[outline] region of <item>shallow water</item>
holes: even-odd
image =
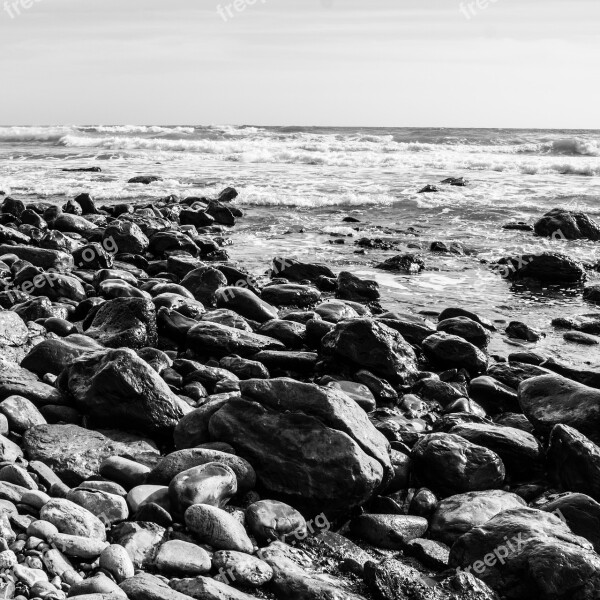
[[[452,304],[470,308],[498,321],[499,326],[515,318],[548,332],[548,337],[534,347],[575,363],[600,367],[600,350],[562,341],[562,331],[554,331],[549,322],[556,316],[600,312],[600,308],[583,302],[580,288],[569,289],[516,286],[491,271],[485,262],[509,253],[559,250],[587,261],[600,261],[600,243],[547,241],[525,232],[503,230],[501,225],[514,219],[531,222],[553,207],[562,206],[582,210],[600,221],[600,131],[546,131],[415,129],[94,126],[90,127],[0,128],[0,189],[27,201],[38,199],[60,203],[82,191],[91,192],[101,203],[163,197],[169,194],[210,196],[228,184],[241,191],[237,202],[247,213],[232,233],[235,244],[227,250],[256,274],[264,272],[273,256],[282,254],[330,264],[336,270],[347,269],[380,282],[383,306],[392,310],[440,310]],[[373,269],[374,264],[399,252],[416,251],[407,245],[421,244],[428,270],[417,276],[397,276]],[[357,255],[354,242],[361,237],[386,237],[400,242],[398,251],[370,251]],[[473,252],[465,256],[431,254],[427,249],[432,240],[459,241]],[[439,194],[416,194],[422,186],[451,176],[466,176],[468,187],[441,186]],[[147,186],[125,183],[136,174],[157,174],[164,180]],[[515,349],[514,343],[496,335],[491,351],[505,355]],[[64,173],[62,167],[101,166],[102,173]],[[348,214],[361,220],[358,224],[341,222]]]

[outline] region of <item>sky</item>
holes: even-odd
[[[600,0],[291,0],[7,0],[0,0],[0,125],[97,124],[215,124],[452,127],[600,128]]]

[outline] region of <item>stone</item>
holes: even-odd
[[[60,498],[54,498],[41,508],[40,514],[40,518],[51,523],[56,526],[59,532],[77,536],[81,536],[102,541],[106,540],[105,526],[99,519],[90,512],[82,507],[68,500]]]
[[[217,299],[216,294],[217,290],[227,285],[227,279],[219,270],[212,267],[205,266],[201,266],[187,273],[181,282],[181,285],[190,291],[193,295],[195,299],[201,302],[206,306],[215,306]]]
[[[112,528],[112,542],[121,546],[127,551],[135,569],[145,568],[153,564],[153,561],[159,546],[164,541],[166,532],[164,528],[156,524],[148,522],[125,522]]]
[[[487,490],[455,495],[442,499],[438,504],[431,518],[429,532],[430,536],[447,544],[452,545],[459,537],[473,528],[484,524],[490,519],[501,512],[526,505],[525,501],[515,494],[499,490]]]
[[[104,460],[110,457],[121,455],[158,456],[158,450],[152,444],[133,436],[123,441],[112,439],[106,435],[74,425],[55,424],[35,426],[26,431],[23,438],[23,445],[26,456],[31,461],[41,461],[51,467],[54,472],[68,483],[77,485],[86,479],[99,474],[100,466]]]
[[[275,306],[296,306],[302,308],[309,307],[320,301],[321,297],[321,292],[315,287],[298,284],[276,284],[267,286],[262,290],[261,297],[265,302]]]
[[[420,483],[443,497],[466,492],[500,488],[504,483],[505,469],[501,459],[495,452],[466,440],[458,435],[439,433],[424,435],[412,449],[411,457],[413,473]]]
[[[10,430],[20,434],[22,434],[31,427],[38,425],[46,424],[46,420],[32,402],[20,396],[10,396],[0,403],[0,411],[7,419]]]
[[[143,254],[149,246],[149,240],[137,224],[130,221],[122,220],[111,221],[111,223],[105,230],[103,234],[103,241],[109,240],[112,244],[116,245],[119,253]]]
[[[29,262],[34,266],[47,270],[51,269],[59,272],[70,271],[74,266],[73,258],[70,254],[58,250],[48,249],[22,245],[10,245],[0,244],[0,256],[7,254],[14,254],[20,259]]]
[[[223,579],[229,578],[238,585],[252,587],[260,587],[267,584],[273,578],[273,570],[267,563],[253,556],[233,551],[216,551],[212,558],[212,564],[215,569],[224,574]]]
[[[322,276],[335,278],[335,275],[327,265],[312,263],[303,263],[294,259],[278,257],[273,259],[271,274],[272,277],[279,277],[294,281],[302,282],[304,280],[315,281]]]
[[[328,300],[319,304],[314,308],[314,312],[326,322],[331,323],[338,323],[344,320],[357,318],[359,315],[355,309],[344,301],[338,300]]]
[[[11,362],[0,358],[0,399],[3,400],[10,396],[15,395],[23,397],[31,401],[37,406],[42,406],[48,404],[64,404],[65,401],[61,392],[48,384],[41,382],[35,374]]]
[[[285,541],[288,536],[301,538],[306,536],[307,528],[305,519],[299,512],[289,505],[275,500],[260,500],[248,506],[245,511],[246,522],[249,530],[256,539],[263,543],[269,543],[275,540]]]
[[[422,347],[423,351],[429,360],[437,366],[444,368],[465,368],[471,375],[477,375],[486,371],[487,367],[487,357],[480,349],[464,339],[460,337],[442,332],[430,336],[423,341]]]
[[[420,273],[421,271],[425,270],[425,264],[423,260],[420,256],[413,254],[404,254],[391,257],[376,265],[375,268],[388,271],[411,275]]]
[[[378,300],[380,296],[379,290],[379,286],[376,281],[360,279],[360,278],[347,271],[342,271],[338,276],[337,281],[336,298],[365,303]]]
[[[99,557],[102,552],[110,545],[106,542],[99,539],[61,533],[56,533],[50,537],[48,541],[56,547],[60,551],[68,556],[92,561]]]
[[[334,329],[323,338],[322,347],[324,352],[337,358],[348,360],[360,367],[369,369],[375,373],[394,381],[409,383],[416,377],[417,372],[416,357],[413,349],[399,333],[369,318],[358,318],[348,320],[338,323]]]
[[[428,528],[428,520],[422,517],[410,515],[364,514],[352,520],[350,524],[350,530],[354,535],[379,548],[399,550],[405,548],[407,543],[413,539],[421,537],[425,534]]]
[[[161,545],[154,560],[154,564],[158,572],[169,575],[190,576],[195,576],[204,574],[210,571],[211,567],[211,557],[204,549],[194,544],[180,540],[170,540]]]
[[[126,549],[122,546],[118,544],[110,544],[101,552],[99,559],[99,566],[113,576],[117,583],[121,583],[127,579],[134,576],[135,572],[133,564]]]
[[[124,419],[130,427],[151,434],[165,435],[171,432],[181,417],[191,409],[175,396],[161,377],[144,361],[139,358],[133,350],[124,348],[87,354],[76,360],[63,371],[56,385],[74,398],[75,406],[90,416],[98,423],[114,423],[114,419]]]
[[[233,587],[214,578],[199,576],[194,578],[180,579],[171,579],[170,584],[176,594],[178,594],[177,599],[173,598],[172,600],[189,600],[189,598],[202,598],[210,600],[255,600],[255,597],[238,590]],[[165,600],[171,600],[171,596],[164,596]],[[148,600],[156,600],[152,598]]]
[[[586,280],[587,276],[583,264],[579,261],[563,254],[557,253],[546,252],[538,254],[528,254],[503,258],[493,267],[502,276],[508,279],[530,278],[549,283],[575,284]]]
[[[98,470],[101,475],[123,485],[126,489],[130,489],[144,483],[151,471],[150,467],[127,458],[120,456],[109,456],[101,462]]]
[[[219,508],[203,504],[194,504],[187,509],[184,516],[187,528],[194,533],[201,542],[206,543],[218,550],[232,550],[252,554],[253,546],[242,524],[230,514]]]
[[[596,443],[600,443],[600,391],[557,375],[544,375],[523,381],[520,385],[518,392],[520,405],[523,412],[540,434],[548,435],[554,426],[560,423],[575,428]]]
[[[250,290],[240,287],[223,287],[215,291],[217,308],[226,308],[234,311],[247,319],[250,319],[262,323],[278,317],[278,310],[260,298]]]
[[[108,526],[118,522],[126,520],[129,516],[129,512],[127,504],[124,498],[115,494],[96,489],[85,489],[77,488],[70,491],[67,495],[67,499],[88,510]]]
[[[555,208],[548,212],[534,224],[534,230],[537,235],[554,239],[566,239],[570,240],[585,239],[596,241],[600,241],[600,225],[590,218],[586,213],[570,211],[560,208]]]
[[[462,338],[484,351],[487,347],[490,341],[490,335],[487,329],[477,322],[467,317],[462,316],[458,316],[440,321],[437,326],[437,331],[457,336]]]

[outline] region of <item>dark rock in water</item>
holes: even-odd
[[[360,279],[351,273],[343,270],[338,276],[336,294],[336,298],[358,302],[365,303],[379,299],[380,295],[379,290],[379,286],[376,281]]]
[[[74,267],[74,262],[71,255],[61,251],[22,245],[3,245],[0,245],[0,256],[6,254],[15,254],[18,258],[28,262],[37,267],[47,270],[52,269],[58,271],[69,271]]]
[[[547,458],[551,476],[555,483],[565,490],[587,494],[596,500],[600,502],[600,448],[587,437],[575,429],[566,425],[559,424],[554,427],[551,433],[547,454]]]
[[[548,502],[536,507],[546,512],[553,513],[560,516],[566,523],[574,534],[585,538],[592,543],[596,552],[600,549],[600,504],[587,495],[579,493],[566,493],[556,496],[551,496]]]
[[[186,252],[194,257],[199,255],[200,251],[198,247],[189,236],[177,231],[158,231],[151,236],[149,242],[149,249],[155,256],[160,257],[164,256],[167,252],[181,251]]]
[[[32,427],[25,432],[23,439],[25,454],[30,461],[38,460],[49,466],[61,478],[69,485],[78,485],[83,481],[98,475],[100,466],[105,459],[112,456],[151,457],[158,459],[159,453],[153,444],[140,438],[124,434],[121,440],[114,439],[100,432],[84,429],[75,425],[60,425],[41,425]]]
[[[600,225],[584,213],[574,212],[559,208],[555,208],[547,213],[535,223],[534,228],[536,234],[541,236],[564,240],[587,239],[594,241],[600,241]]]
[[[438,192],[440,191],[438,187],[434,185],[430,184],[427,184],[426,186],[420,189],[417,193],[429,193]]]
[[[103,240],[105,244],[109,241],[112,241],[119,253],[143,254],[149,246],[149,240],[137,224],[130,221],[122,220],[112,221],[105,230],[103,236]]]
[[[467,182],[464,177],[450,177],[441,181],[440,183],[444,184],[448,184],[454,186],[458,186],[462,187],[467,185]]]
[[[312,514],[324,512],[329,515],[348,510],[365,502],[382,482],[384,472],[381,463],[364,452],[348,434],[327,426],[318,418],[298,412],[281,412],[267,408],[258,403],[245,400],[231,400],[210,418],[209,429],[212,439],[230,442],[255,468],[259,485],[272,497],[287,502]],[[284,476],[292,472],[294,477]]]
[[[189,330],[187,336],[187,345],[193,350],[201,354],[206,353],[220,358],[232,354],[237,354],[244,357],[250,357],[263,350],[284,350],[285,346],[281,342],[269,337],[214,323],[204,321],[198,323]]]
[[[83,217],[78,215],[61,213],[51,224],[52,229],[54,229],[64,233],[74,233],[84,235],[97,227],[95,224]]]
[[[316,303],[321,299],[321,292],[314,287],[297,284],[279,284],[265,287],[262,291],[261,296],[264,301],[276,306],[291,306],[306,307],[311,306]]]
[[[564,334],[563,337],[565,340],[584,345],[596,345],[600,344],[600,338],[595,336],[580,332],[576,331],[571,331]]]
[[[62,207],[62,211],[67,214],[71,214],[81,216],[83,213],[81,206],[73,200],[69,199]]]
[[[350,216],[347,216],[342,219],[343,222],[353,223],[357,223],[361,221],[360,220],[354,217]]]
[[[81,193],[75,197],[74,201],[79,204],[81,208],[84,215],[89,214],[98,214],[98,211],[95,205],[94,199],[92,197],[89,193]],[[93,172],[100,172],[100,167],[92,167],[95,171]]]
[[[249,290],[241,287],[223,287],[215,291],[217,307],[231,309],[246,318],[262,323],[273,319],[277,319],[278,315],[277,309],[270,305],[255,294]]]
[[[531,231],[534,231],[534,227],[528,223],[522,222],[510,222],[503,225],[502,228],[506,230]]]
[[[511,362],[507,363],[496,363],[488,368],[487,374],[512,389],[517,390],[521,382],[534,377],[552,374],[549,370],[532,364],[516,362]]]
[[[545,337],[545,334],[538,330],[532,328],[524,323],[517,321],[511,321],[506,330],[507,335],[512,338],[524,340],[528,342],[536,342]]]
[[[586,280],[587,277],[583,263],[564,254],[545,252],[540,254],[528,254],[502,258],[493,267],[495,271],[503,277],[509,279],[531,278],[550,283],[575,284]]]
[[[66,172],[101,172],[101,168],[96,166],[92,167],[88,167],[72,168],[65,168],[61,169],[61,171]]]
[[[201,227],[208,226],[212,225],[215,221],[214,217],[209,214],[203,210],[194,210],[190,209],[188,210],[182,210],[180,214],[180,221],[181,225],[193,225],[197,227]]]
[[[130,349],[119,349],[92,353],[83,356],[76,360],[63,371],[56,384],[59,388],[72,396],[76,406],[96,422],[112,425],[116,419],[123,419],[130,427],[145,432],[162,435],[171,432],[181,417],[191,409],[173,393],[159,375]]]
[[[583,299],[589,302],[600,303],[600,285],[593,285],[585,288],[583,292]]]
[[[157,335],[156,316],[154,304],[150,300],[139,298],[116,298],[101,305],[95,315],[90,326],[86,331],[86,335],[96,340],[107,347],[114,348],[126,347],[136,349],[157,345]]]
[[[460,243],[456,242],[452,242],[448,243],[440,241],[435,241],[431,243],[430,249],[432,252],[447,253],[455,254],[460,255],[464,255],[465,251],[463,247]]]
[[[206,210],[207,214],[213,218],[215,222],[221,225],[230,226],[235,225],[236,221],[235,217],[231,208],[217,201],[211,201]]]
[[[323,351],[338,358],[348,360],[360,367],[366,368],[394,382],[400,381],[410,383],[417,375],[416,356],[413,349],[398,332],[369,318],[356,318],[339,322],[333,330],[324,337],[322,341]]]
[[[523,507],[502,512],[483,525],[474,528],[461,537],[452,547],[449,562],[452,568],[471,569],[485,582],[507,598],[534,598],[538,600],[553,600],[560,598],[579,600],[591,600],[600,594],[600,558],[593,552],[591,544],[586,540],[571,533],[568,527],[558,517],[542,511]]]
[[[101,350],[102,346],[92,339],[84,335],[74,334],[62,339],[52,338],[44,340],[34,347],[21,362],[22,367],[31,371],[41,377],[48,372],[57,375],[75,359],[86,353]]]
[[[136,176],[128,180],[128,183],[134,183],[143,184],[147,185],[162,180],[162,178],[158,176],[146,175],[142,175],[140,176]]]
[[[429,534],[434,538],[451,545],[461,536],[475,527],[483,525],[491,518],[504,511],[525,506],[525,501],[515,494],[499,490],[488,490],[464,493],[448,497],[439,502],[431,519]]]
[[[408,274],[417,274],[425,269],[425,264],[422,258],[415,254],[404,254],[402,255],[397,255],[388,259],[383,262],[376,265],[375,268],[390,271]]]
[[[490,331],[495,331],[496,328],[491,321],[472,312],[459,307],[451,307],[443,310],[438,316],[438,320],[441,321],[457,317],[466,317],[478,323]]]
[[[22,200],[15,199],[7,195],[4,199],[0,208],[1,214],[10,214],[14,215],[18,217],[23,213],[26,208]]]
[[[218,202],[229,202],[234,200],[238,195],[238,193],[236,189],[232,187],[227,187],[220,192],[217,198]]]
[[[484,351],[487,347],[490,341],[490,336],[488,332],[483,326],[467,317],[462,316],[458,316],[440,321],[437,326],[437,331],[447,333],[464,339]]]
[[[502,486],[505,476],[505,469],[502,461],[496,453],[482,446],[472,443],[457,435],[438,433],[424,436],[414,447],[411,455],[413,473],[420,483],[436,493],[445,497],[450,495],[473,491],[496,489]]]
[[[458,435],[473,443],[487,448],[495,452],[501,458],[507,473],[512,480],[525,481],[541,477],[543,473],[543,451],[537,439],[531,434],[511,427],[488,424],[471,423],[459,425],[452,428],[449,433]]]
[[[594,335],[600,335],[600,315],[582,315],[584,316],[570,317],[566,318],[560,317],[552,320],[552,325],[556,327],[571,329]]]
[[[315,281],[321,276],[335,278],[335,275],[330,268],[323,264],[305,263],[286,257],[278,257],[273,259],[271,271],[271,277],[281,277],[293,281],[301,282],[304,280]]]
[[[221,288],[227,285],[226,277],[219,270],[212,267],[203,266],[189,272],[181,281],[181,285],[186,288],[193,294],[195,299],[201,302],[206,306],[216,306],[216,291]]]
[[[337,323],[344,320],[356,318],[360,315],[358,313],[354,308],[344,301],[328,300],[318,305],[314,308],[315,313],[321,317],[325,321],[332,323]]]
[[[520,405],[524,413],[541,435],[548,435],[555,425],[562,424],[575,428],[596,443],[600,443],[600,391],[557,375],[543,375],[526,380],[520,384],[518,392]]]
[[[430,336],[423,341],[422,347],[425,354],[432,362],[443,367],[450,368],[465,368],[471,375],[477,375],[486,371],[487,367],[487,357],[481,350],[463,338],[441,332]]]
[[[350,530],[352,534],[379,548],[400,550],[406,547],[407,543],[413,539],[422,537],[428,529],[428,520],[421,517],[410,515],[368,514],[364,514],[354,519],[350,524]]]

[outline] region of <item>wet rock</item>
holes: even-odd
[[[593,303],[600,303],[600,285],[592,285],[585,288],[583,292],[583,299]]]
[[[125,347],[139,349],[157,344],[156,315],[154,305],[150,300],[139,298],[116,298],[105,303],[98,309],[89,327],[86,331],[86,335],[96,340],[106,347],[117,348]]]
[[[161,181],[162,179],[161,177],[152,175],[140,175],[132,178],[128,180],[128,183],[134,183],[148,185],[155,182]]]
[[[346,303],[341,301],[329,300],[316,306],[314,310],[324,321],[332,323],[337,323],[343,320],[356,318],[359,316],[355,309]]]
[[[432,322],[417,316],[407,313],[398,313],[388,312],[377,316],[376,319],[384,324],[400,333],[410,344],[420,346],[425,339],[437,331]]]
[[[541,511],[522,507],[501,512],[483,525],[474,528],[460,538],[452,548],[450,555],[450,566],[470,570],[498,592],[510,598],[535,598],[541,600],[549,600],[561,597],[586,600],[597,596],[600,590],[600,560],[587,540],[573,535],[567,526],[556,516]],[[513,552],[507,542],[519,550]]]
[[[171,431],[183,415],[190,410],[179,398],[174,395],[159,375],[130,349],[118,349],[84,355],[75,361],[60,375],[57,385],[73,397],[76,406],[94,419],[97,423],[114,423],[114,419],[124,418],[131,427],[153,434],[165,434]]]
[[[519,387],[519,402],[523,412],[541,435],[548,435],[554,426],[560,423],[575,428],[596,443],[600,443],[599,423],[600,413],[600,391],[557,375],[544,375],[523,381]]]
[[[505,469],[501,459],[495,452],[481,446],[472,443],[457,435],[438,433],[426,435],[414,446],[411,456],[413,473],[420,483],[444,497],[460,493],[498,488],[502,486],[505,475]]]
[[[158,455],[158,451],[149,443],[131,436],[131,441],[121,441],[113,440],[99,432],[84,429],[75,425],[55,424],[57,425],[40,425],[29,428],[25,433],[23,439],[24,452],[30,461],[40,461],[49,466],[60,477],[70,484],[77,484],[86,479],[98,475],[101,463],[108,457],[120,455]]]
[[[271,271],[271,276],[285,278],[289,280],[301,282],[307,280],[314,282],[320,277],[323,276],[330,278],[335,278],[335,275],[330,268],[323,264],[309,263],[305,263],[289,258],[278,257],[273,259]]]
[[[495,331],[496,328],[491,321],[477,314],[463,308],[457,307],[450,307],[445,309],[439,314],[438,318],[439,322],[456,317],[466,317],[478,323],[490,331]]]
[[[378,300],[380,296],[379,290],[379,286],[376,281],[361,279],[347,271],[342,271],[338,276],[337,281],[336,298],[358,302],[365,303],[372,301]]]
[[[381,600],[447,600],[446,596],[434,590],[436,582],[409,565],[394,559],[386,559],[378,564],[372,561],[365,564],[365,582],[375,597]]]
[[[391,380],[409,382],[415,378],[417,371],[415,352],[399,333],[369,318],[361,318],[348,320],[338,323],[334,329],[323,338],[322,345],[324,352],[341,359],[349,360],[360,367],[366,368]]]
[[[563,337],[566,341],[570,341],[579,344],[591,346],[600,344],[600,339],[599,337],[576,331],[571,331],[564,334],[563,333]]]
[[[41,406],[49,404],[65,404],[65,400],[61,392],[49,385],[40,381],[38,377],[32,372],[20,367],[16,364],[0,358],[0,399],[4,399],[10,396],[15,395],[21,396],[31,401],[37,406]]]
[[[490,519],[501,512],[526,505],[525,501],[515,494],[499,490],[487,490],[455,495],[446,498],[440,501],[431,517],[430,530],[430,536],[447,544],[452,545],[459,537],[473,528],[484,524]]]
[[[321,297],[321,292],[316,288],[309,286],[297,284],[279,284],[277,285],[269,285],[263,289],[261,295],[262,299],[272,305],[279,306],[287,306],[308,307],[320,301]]]
[[[245,400],[231,400],[210,418],[209,429],[212,439],[228,442],[256,468],[258,482],[270,496],[317,513],[325,509],[334,512],[362,504],[382,481],[384,472],[380,462],[368,456],[348,434],[326,426],[317,418],[302,413],[280,412],[265,407],[258,403]],[[295,473],[293,478],[285,477],[285,473]]]
[[[239,287],[224,287],[219,289],[215,292],[217,308],[227,308],[236,312],[246,318],[262,323],[278,317],[278,313],[276,309],[260,298],[250,290]]]
[[[296,510],[287,504],[274,500],[260,500],[248,506],[245,512],[247,527],[254,537],[262,543],[269,543],[276,540],[286,541],[287,537],[301,539],[307,535],[307,528],[305,518]]]
[[[518,398],[516,391],[512,388],[489,376],[481,376],[471,380],[469,387],[469,395],[476,401],[483,406],[488,414],[494,414],[517,410],[519,409]]]
[[[529,342],[536,342],[545,337],[545,334],[537,330],[530,327],[524,323],[517,321],[511,321],[506,329],[506,333],[509,337],[523,340]]]
[[[253,546],[242,524],[230,514],[216,507],[203,504],[195,504],[187,509],[184,516],[186,525],[198,538],[201,542],[206,543],[218,550],[233,550],[252,554]]]
[[[545,252],[538,254],[528,254],[503,258],[493,267],[503,277],[511,279],[530,278],[550,283],[575,284],[586,280],[587,275],[583,263],[564,254]]]
[[[487,370],[487,357],[480,349],[464,339],[460,337],[441,332],[430,336],[423,341],[422,347],[425,354],[433,363],[442,367],[451,368],[465,368],[473,375],[481,374]]]
[[[201,302],[206,306],[216,306],[216,293],[218,289],[227,285],[226,277],[217,269],[210,267],[203,266],[188,272],[181,282],[181,285],[186,288],[193,294],[195,299]]]
[[[214,220],[217,224],[228,226],[233,226],[236,222],[233,210],[227,206],[213,199],[209,204],[206,211]]]
[[[200,254],[199,248],[188,235],[177,231],[158,231],[150,236],[149,250],[157,257],[162,257],[170,252],[181,251],[186,252],[195,257]]]
[[[462,338],[481,349],[485,351],[490,341],[490,336],[486,328],[469,318],[463,316],[459,316],[440,321],[437,326],[437,331],[457,336]]]
[[[417,274],[426,269],[423,259],[419,256],[414,254],[404,254],[392,257],[376,265],[375,268],[383,270],[407,274]]]
[[[180,221],[181,225],[193,225],[197,227],[211,226],[215,221],[214,217],[209,214],[204,210],[185,209],[180,212]]]
[[[535,365],[522,362],[511,362],[505,363],[496,363],[488,368],[487,374],[504,385],[515,390],[519,387],[520,383],[528,379],[544,375],[550,374],[549,370]]]
[[[285,346],[281,342],[269,337],[214,323],[202,321],[190,329],[187,335],[187,346],[200,353],[206,353],[220,358],[228,355],[235,354],[245,357],[254,355],[262,350],[284,350]]]
[[[103,242],[106,248],[107,241],[115,246],[119,253],[141,254],[146,251],[149,245],[149,240],[137,224],[126,220],[117,220],[110,223],[103,233]]]
[[[221,367],[230,371],[242,380],[259,378],[260,379],[269,379],[269,373],[265,366],[261,363],[233,355],[222,358],[219,363]]]
[[[288,374],[291,372],[295,374],[310,373],[314,372],[318,359],[318,354],[311,352],[279,351],[273,351],[263,350],[254,355],[255,359],[264,364],[269,371],[274,374]]]
[[[273,570],[267,563],[255,557],[250,555],[232,551],[218,551],[213,555],[212,562],[214,568],[224,574],[223,579],[231,578],[231,581],[236,583],[241,586],[260,587],[269,582],[273,576]]]
[[[353,534],[378,548],[393,549],[403,549],[410,540],[423,536],[428,528],[428,520],[419,516],[405,515],[365,514],[358,517],[351,522],[350,529]]]
[[[583,239],[588,239],[594,241],[600,241],[600,225],[584,213],[570,211],[559,208],[555,208],[547,213],[535,223],[534,228],[536,234],[540,236],[549,237],[553,239],[566,239],[570,240]]]
[[[431,243],[430,250],[437,253],[445,253],[461,255],[465,255],[465,250],[461,243],[455,242],[435,241]]]
[[[61,251],[22,245],[0,245],[0,256],[6,254],[14,254],[20,259],[28,262],[35,266],[46,270],[53,269],[57,271],[68,271],[72,269],[74,264],[73,259],[71,255]]]

